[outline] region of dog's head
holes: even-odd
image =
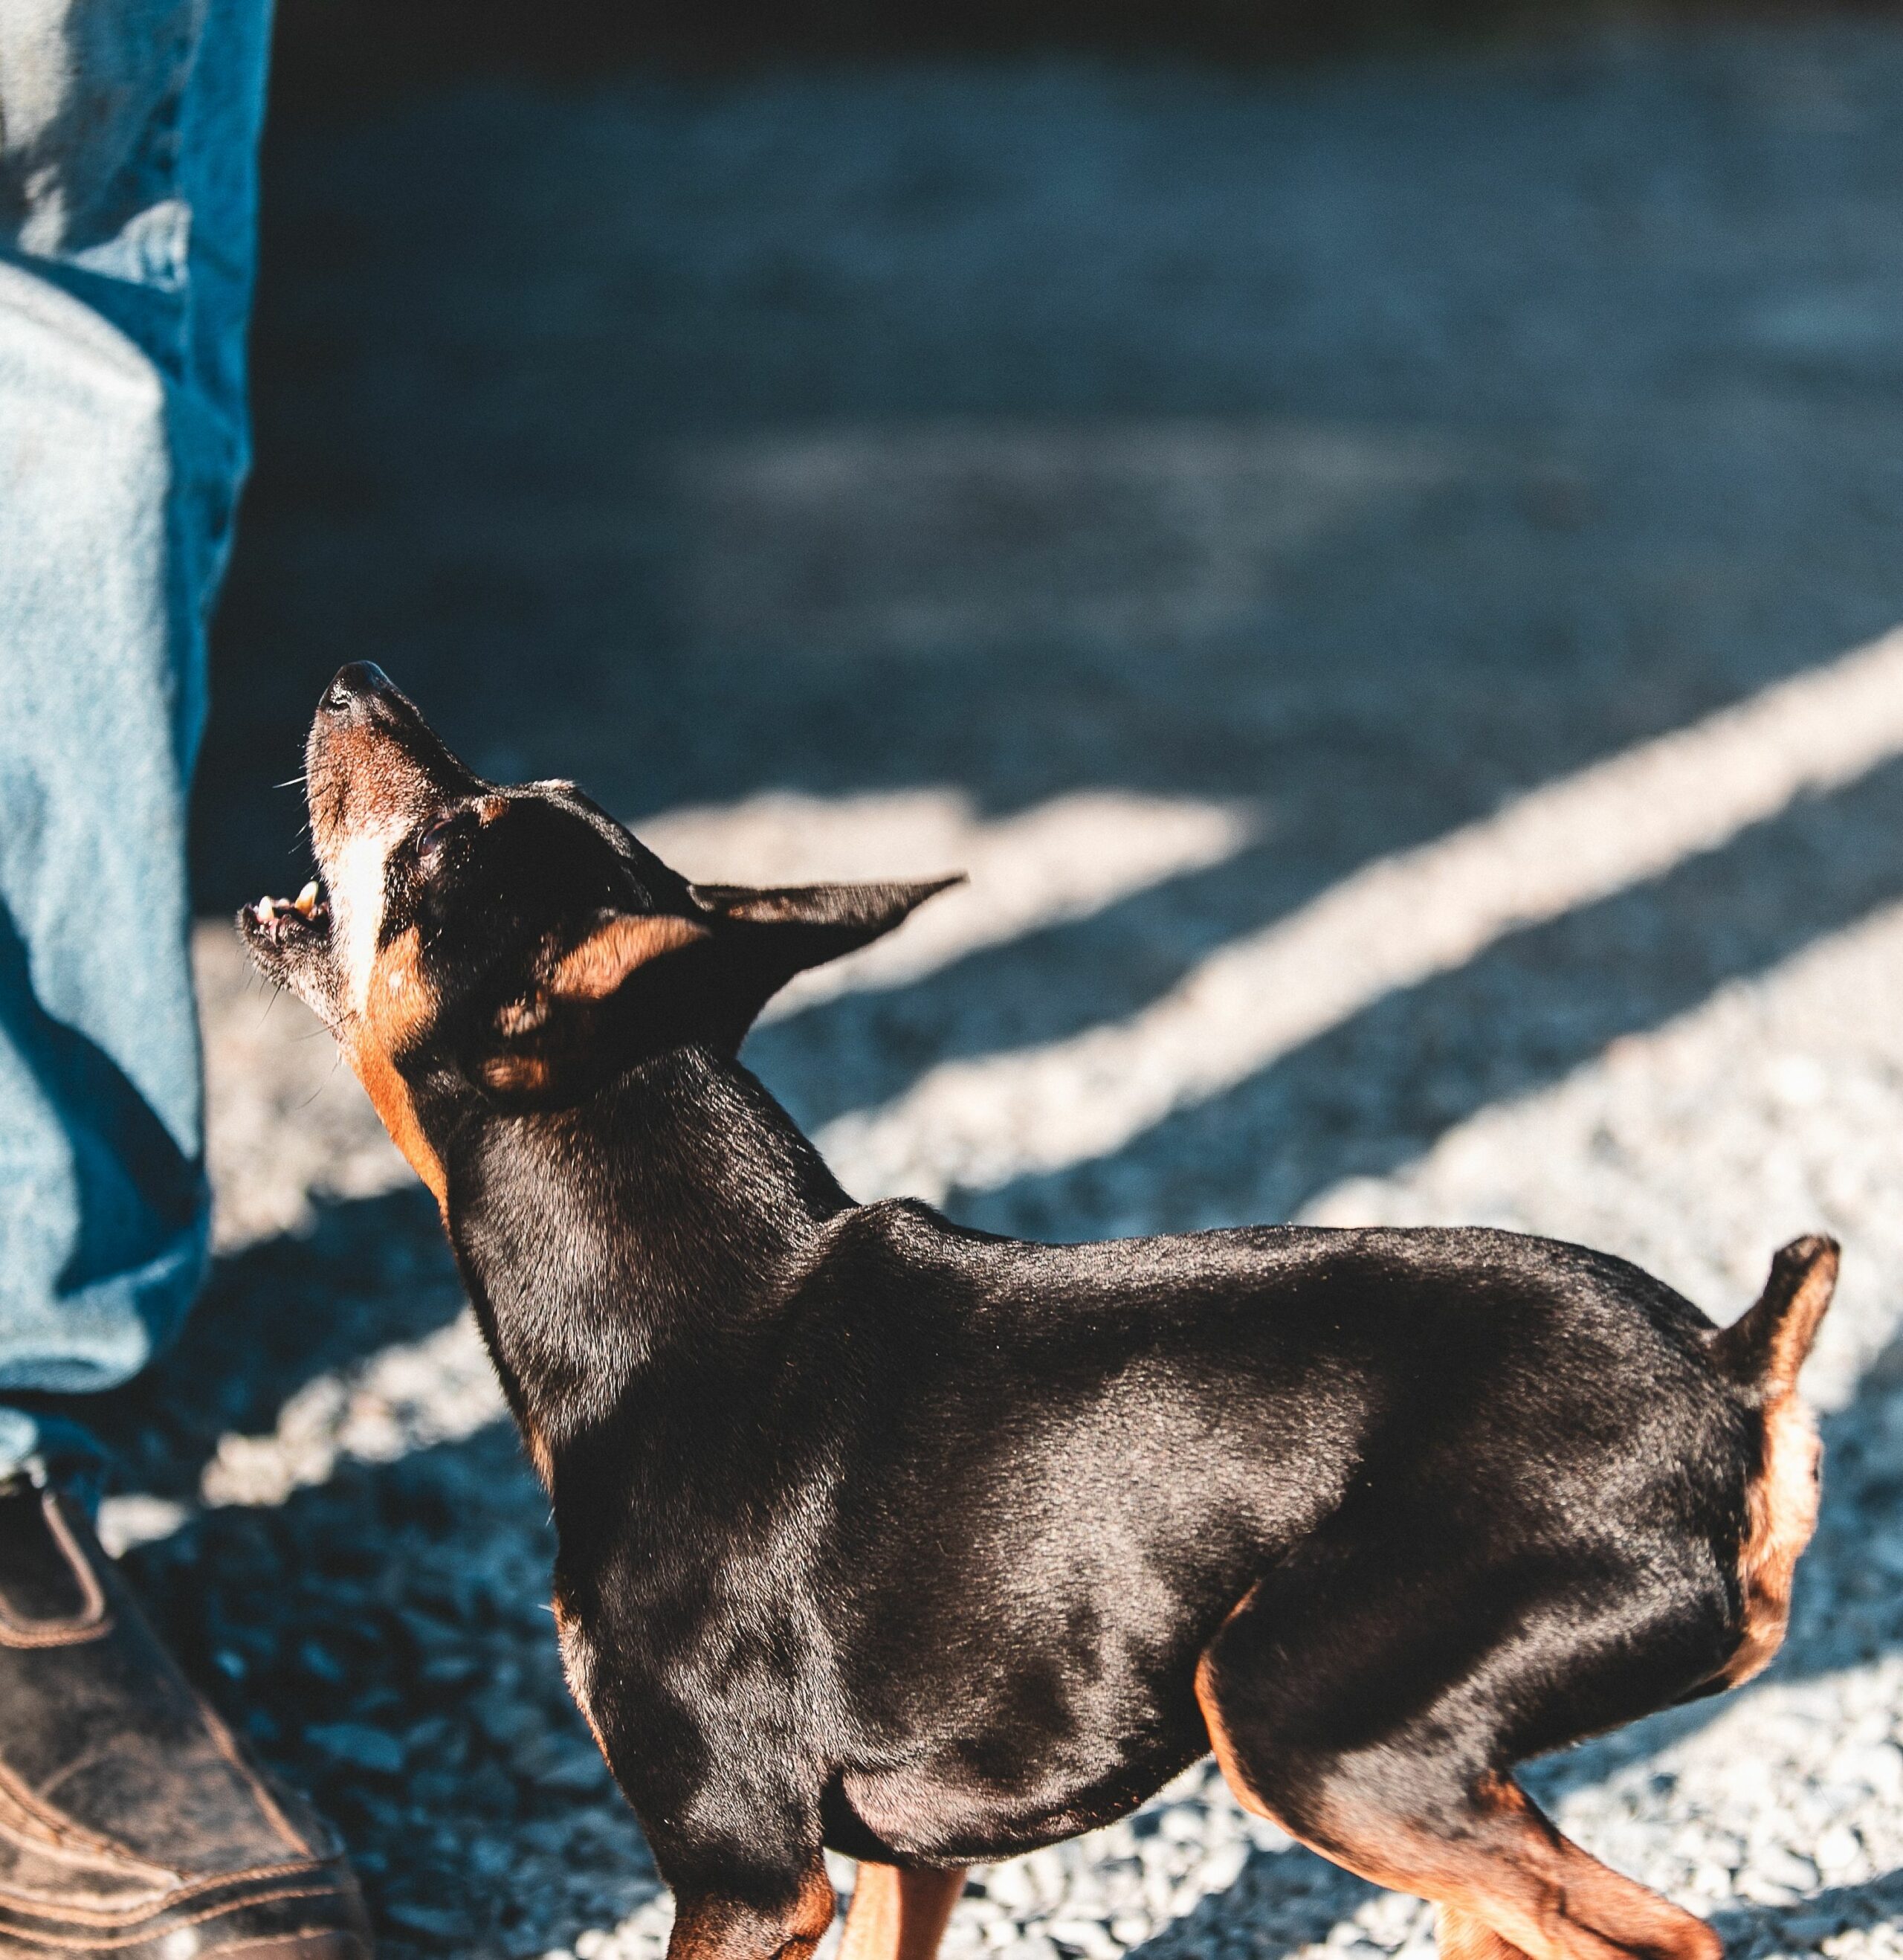
[[[483,781],[453,755],[377,667],[356,663],[342,670],[320,701],[307,743],[307,790],[318,874],[295,901],[265,899],[238,915],[240,933],[260,972],[295,991],[328,1022],[396,1140],[441,1199],[441,1172],[420,1131],[413,1090],[421,1080],[514,1108],[557,1106],[585,1099],[615,1074],[666,1048],[695,1043],[732,1053],[770,996],[797,972],[866,943],[894,927],[920,902],[953,881],[762,889],[691,884],[567,782],[502,786]]]

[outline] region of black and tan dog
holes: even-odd
[[[376,668],[348,667],[322,698],[308,743],[310,808],[322,883],[242,915],[253,959],[326,1018],[395,1138],[434,1194],[559,1529],[554,1597],[570,1681],[678,1898],[674,1960],[805,1960],[834,1911],[821,1847],[864,1860],[847,1935],[848,1960],[929,1960],[968,1863],[999,1860],[1115,1818],[1212,1748],[1240,1800],[1353,1872],[1440,1902],[1444,1949],[1470,1960],[1715,1956],[1710,1929],[1571,1845],[1512,1780],[1519,1760],[1747,1677],[1775,1651],[1816,1504],[1816,1440],[1794,1382],[1833,1287],[1835,1247],[1808,1239],[1779,1253],[1763,1298],[1725,1332],[1642,1271],[1581,1248],[1490,1231],[1253,1229],[1073,1247],[1017,1242],[958,1229],[920,1203],[854,1204],[735,1053],[761,1004],[793,975],[893,928],[935,885],[755,890],[688,884],[565,783],[498,788],[463,768]]]

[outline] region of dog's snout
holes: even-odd
[[[351,662],[340,668],[321,700],[321,708],[334,713],[342,712],[364,698],[389,692],[392,686],[382,669],[370,661]]]
[[[312,833],[322,865],[345,834],[370,827],[414,825],[447,803],[480,790],[482,783],[445,746],[383,669],[368,661],[356,661],[340,667],[318,702],[306,740],[305,760]]]

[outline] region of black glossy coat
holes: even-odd
[[[1441,1769],[1493,1770],[1685,1696],[1711,1678],[1737,1642],[1737,1564],[1752,1418],[1706,1357],[1704,1317],[1638,1268],[1580,1248],[1492,1232],[1255,1229],[1075,1247],[1022,1244],[961,1230],[917,1203],[854,1206],[754,1078],[707,1050],[685,1048],[647,1061],[581,1107],[475,1125],[447,1156],[456,1249],[516,1405],[545,1446],[561,1541],[555,1586],[575,1680],[672,1883],[783,1898],[818,1844],[891,1863],[990,1860],[1092,1828],[1127,1811],[1209,1747],[1193,1685],[1198,1658],[1252,1587],[1265,1632],[1264,1764],[1286,1815],[1301,1815],[1299,1766],[1460,1717],[1431,1753]]]

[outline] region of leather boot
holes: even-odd
[[[297,1798],[268,1781],[163,1648],[75,1503],[20,1478],[0,1486],[0,1959],[71,1960],[95,1953],[118,1960],[180,1960],[243,1951],[246,1960],[367,1960],[372,1947],[360,1895],[335,1838]]]

